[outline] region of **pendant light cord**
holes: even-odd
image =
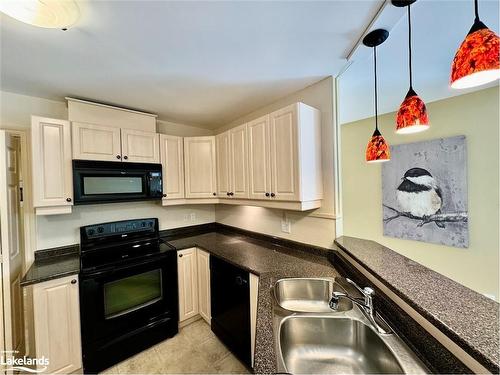
[[[377,93],[377,64],[376,49],[376,45],[374,48],[374,78],[375,98],[375,122],[377,132],[378,130],[378,111],[377,104],[378,100]]]
[[[410,11],[411,5],[408,5],[408,34],[409,54],[409,73],[410,85],[410,89],[413,89],[412,84],[412,57],[411,30],[411,13]]]
[[[478,21],[479,21],[479,17],[478,4],[478,0],[474,0],[475,12],[475,20]]]

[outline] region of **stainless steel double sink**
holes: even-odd
[[[380,334],[372,327],[370,322],[359,308],[346,299],[341,300],[337,310],[333,311],[329,306],[329,301],[333,291],[345,292],[344,288],[332,278],[288,278],[277,281],[272,289],[273,299],[273,319],[278,371],[293,374],[383,374],[428,373],[426,367],[396,334]]]

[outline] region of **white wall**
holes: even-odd
[[[74,206],[72,214],[51,216],[37,216],[34,225],[36,229],[36,240],[31,248],[26,249],[26,261],[29,266],[33,258],[33,252],[40,249],[79,243],[79,226],[117,220],[148,217],[158,217],[160,222],[160,229],[166,229],[212,222],[216,219],[214,205],[183,206],[176,206],[162,207],[159,203],[149,202],[139,202],[141,203],[113,204],[94,206]],[[41,98],[0,91],[0,128],[9,128],[25,130],[29,137],[29,132],[32,115],[64,119],[68,118],[66,102],[49,100]],[[158,132],[182,136],[191,136],[212,134],[212,131],[195,127],[163,121],[158,121]],[[191,220],[191,214],[194,214],[194,220]]]
[[[234,127],[291,104],[300,101],[321,110],[322,136],[322,160],[324,197],[321,208],[313,211],[303,212],[285,211],[291,222],[291,234],[281,232],[281,219],[283,214],[282,210],[242,206],[216,205],[216,221],[225,224],[280,237],[321,246],[332,246],[335,236],[336,192],[334,183],[335,179],[334,153],[335,149],[335,118],[334,114],[335,86],[335,81],[333,77],[327,78],[240,118],[217,130],[216,133],[220,133],[230,128]]]

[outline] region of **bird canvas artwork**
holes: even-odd
[[[468,230],[467,173],[466,166],[467,156],[465,135],[447,138],[391,146],[391,161],[382,165],[383,217],[384,235],[399,238],[440,244],[454,247],[467,248],[469,241]]]

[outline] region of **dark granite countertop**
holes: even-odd
[[[79,273],[80,269],[80,259],[77,245],[76,245],[44,250],[35,252],[35,260],[27,272],[22,279],[20,285],[24,287],[33,284]]]
[[[491,371],[498,373],[500,358],[500,322],[499,318],[500,304],[378,243],[373,241],[344,236],[337,239],[335,243],[350,256],[369,271],[386,286],[445,334],[475,359]]]
[[[277,373],[275,347],[272,323],[273,321],[272,302],[270,288],[279,279],[285,277],[335,277],[339,275],[325,257],[313,253],[319,249],[311,246],[312,253],[307,252],[238,234],[220,233],[213,232],[168,240],[169,243],[178,249],[182,249],[196,246],[212,254],[259,276],[259,283],[257,313],[254,373]]]

